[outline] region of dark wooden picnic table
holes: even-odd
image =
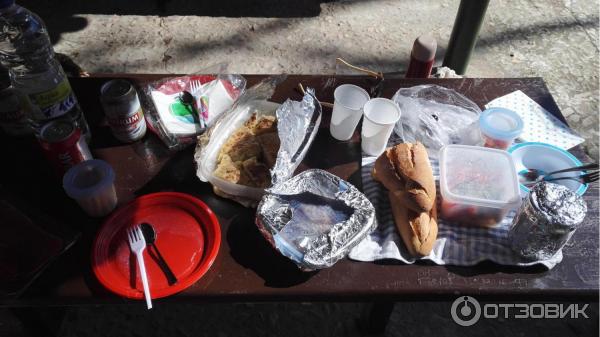
[[[274,250],[259,233],[254,223],[254,210],[215,195],[210,185],[196,178],[192,147],[176,152],[170,152],[155,135],[149,132],[142,140],[131,144],[123,144],[114,139],[104,120],[99,100],[99,87],[110,78],[125,78],[140,85],[167,75],[97,75],[87,78],[72,78],[71,84],[90,123],[93,137],[91,145],[93,156],[111,163],[116,172],[116,184],[119,203],[123,204],[141,195],[161,191],[177,191],[191,194],[205,202],[218,216],[222,230],[221,248],[215,263],[205,276],[187,290],[168,298],[157,300],[157,305],[164,302],[243,301],[342,301],[391,302],[409,300],[436,300],[453,299],[460,294],[474,295],[479,298],[550,299],[597,301],[599,268],[598,251],[598,184],[593,184],[584,196],[590,209],[586,219],[565,248],[563,261],[550,271],[540,267],[518,268],[486,263],[473,267],[438,266],[420,262],[410,265],[387,261],[368,263],[345,259],[328,269],[310,273],[299,271],[294,264]],[[0,167],[1,182],[5,187],[58,219],[73,225],[83,233],[78,243],[54,262],[30,288],[18,298],[0,301],[1,306],[32,306],[115,303],[135,303],[108,292],[100,285],[91,271],[90,262],[91,242],[102,221],[85,216],[75,203],[65,195],[60,184],[49,172],[49,167],[32,146],[4,138],[1,144],[3,163]],[[483,108],[486,102],[516,90],[522,91],[560,119],[564,119],[542,78],[496,79],[420,79],[386,78],[382,96],[390,98],[400,88],[429,83],[441,85],[460,92]],[[331,109],[325,108],[319,133],[300,169],[313,168],[327,169],[361,188],[359,131],[350,141],[340,142],[331,137],[328,128]],[[298,83],[316,89],[317,96],[321,101],[333,102],[333,88],[343,83],[353,83],[369,89],[376,83],[373,79],[363,76],[290,75],[278,88],[272,100],[280,103],[287,98],[299,99],[302,95],[295,89]],[[584,162],[590,160],[579,146],[571,151]],[[248,86],[262,79],[264,75],[248,75]]]

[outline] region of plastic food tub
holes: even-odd
[[[502,150],[508,149],[513,142],[522,132],[524,125],[523,121],[518,114],[511,110],[502,108],[489,108],[482,112],[479,118],[479,125],[484,144],[485,147],[494,148]]]
[[[199,170],[204,178],[214,186],[226,193],[233,196],[237,196],[254,200],[259,200],[265,192],[263,188],[252,187],[238,184],[227,181],[218,177],[213,174],[217,166],[217,160],[219,152],[224,143],[228,140],[231,135],[248,120],[253,113],[256,113],[258,117],[263,116],[276,116],[276,111],[280,105],[273,102],[259,100],[255,100],[240,106],[236,108],[235,116],[231,122],[214,131],[207,149],[207,155],[199,165]]]
[[[102,160],[93,159],[84,161],[70,168],[63,177],[63,187],[68,196],[76,200],[82,209],[89,215],[95,217],[101,217],[107,215],[116,207],[117,201],[117,197],[114,185],[115,175],[114,171],[108,163]]]
[[[440,190],[442,198],[441,211],[441,217],[451,222],[482,227],[493,227],[499,223],[509,211],[517,207],[520,202],[519,186],[516,170],[511,155],[505,151],[482,147],[459,145],[447,145],[441,149],[439,154],[440,178]]]

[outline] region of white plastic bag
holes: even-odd
[[[421,85],[398,90],[392,99],[398,104],[401,110],[401,120],[395,125],[394,132],[406,142],[420,141],[429,151],[430,155],[435,156],[440,148],[449,144],[466,144],[471,142],[468,130],[477,119],[481,111],[475,103],[456,91],[436,85]]]

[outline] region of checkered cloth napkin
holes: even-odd
[[[541,264],[550,269],[562,260],[562,252],[559,252],[549,260],[529,261],[521,259],[512,252],[508,240],[508,230],[516,211],[511,211],[496,228],[489,229],[463,226],[438,219],[438,236],[432,252],[421,259],[432,261],[439,265],[471,266],[483,261],[488,260],[502,265],[525,266]],[[395,259],[410,264],[418,260],[409,253],[397,231],[389,203],[387,190],[379,183],[373,180],[371,173],[376,157],[365,156],[363,152],[362,169],[363,192],[375,207],[377,218],[377,229],[351,250],[349,257],[354,260],[363,261],[372,261],[386,259]],[[438,192],[438,210],[440,209],[439,182],[439,172],[437,160],[430,158]]]

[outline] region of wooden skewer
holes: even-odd
[[[331,103],[319,101],[321,105],[326,107],[333,108],[333,104]],[[298,87],[302,94],[305,95],[305,91],[303,85],[300,83],[298,83]]]
[[[355,66],[349,63],[341,58],[337,57],[339,58],[336,58],[336,62],[342,63],[348,67],[358,71],[363,72],[372,76],[376,78],[380,78],[382,79],[384,78],[383,73],[379,72],[371,71],[371,70]]]

